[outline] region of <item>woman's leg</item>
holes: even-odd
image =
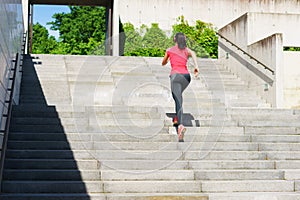
[[[185,89],[186,89],[190,82],[190,75],[188,74],[174,74],[170,76],[171,80],[171,89],[173,98],[175,102],[175,105],[176,115],[178,118],[178,123],[179,125],[182,124],[183,118],[182,120],[183,112],[183,107],[182,109],[183,101],[182,94]]]

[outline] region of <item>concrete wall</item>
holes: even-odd
[[[259,64],[254,60],[245,55],[240,51],[225,40],[219,37],[219,60],[223,67],[235,74],[242,80],[246,83],[249,88],[255,91],[266,100],[274,107],[280,107],[278,104],[279,102],[276,97],[276,78],[271,71],[265,70],[263,66]],[[280,42],[281,34],[275,34],[265,39],[247,47],[245,50],[246,52],[250,52],[250,56],[254,52],[258,52],[254,56],[264,51],[265,56],[270,59],[268,64],[264,63],[262,64],[276,66],[276,52],[279,50],[275,46],[280,46]],[[267,43],[270,45],[260,45],[263,43]],[[278,51],[282,52],[282,48]]]
[[[274,81],[270,82],[265,80],[262,81],[262,78],[258,79],[257,77],[251,77],[249,83],[250,87],[256,87],[257,92],[265,99],[272,104],[272,106],[280,108],[284,107],[283,92],[283,71],[284,67],[283,60],[283,34],[274,34],[257,42],[253,44],[248,46],[248,50],[249,54],[253,56],[275,72],[274,75],[269,71],[264,69],[263,66],[258,66],[260,71],[262,75],[267,76]],[[265,88],[267,85],[268,89],[266,91]],[[254,60],[253,65],[256,64]]]
[[[234,58],[236,61],[229,59],[223,59],[226,52],[223,47],[219,49],[221,62],[228,67],[235,73],[248,83],[249,87],[257,87],[257,92],[270,102],[275,107],[291,107],[290,102],[287,102],[288,98],[284,98],[284,94],[287,93],[285,85],[294,85],[288,82],[293,80],[289,79],[286,75],[284,80],[284,75],[286,70],[291,71],[285,63],[289,57],[284,58],[283,53],[283,46],[300,46],[300,28],[296,28],[300,22],[300,14],[285,14],[263,13],[246,13],[226,26],[220,29],[219,33],[224,36],[242,49],[249,53],[268,67],[275,71],[275,77],[266,70],[260,71],[261,77],[252,73],[245,72],[248,64],[244,62],[238,62],[238,59]],[[264,91],[264,84],[269,82],[267,77],[268,77],[274,80],[274,84],[269,87],[268,91]],[[252,63],[253,67],[259,67],[256,63]],[[225,42],[226,47],[230,49],[229,44]],[[296,89],[289,87],[289,91]],[[295,98],[292,102],[296,102]]]
[[[219,33],[224,36],[229,40],[235,44],[237,44],[241,49],[246,50],[247,50],[248,40],[248,27],[249,29],[248,22],[248,13],[246,13],[230,23],[224,27],[220,29],[219,29],[218,33]]]
[[[248,28],[248,44],[251,44],[262,39],[269,35],[276,33],[281,33],[284,35],[283,40],[283,46],[300,46],[300,30],[299,26],[300,22],[300,9],[298,14],[286,14],[264,13],[248,13],[248,20],[249,21]]]
[[[165,30],[170,30],[175,22],[178,16],[184,15],[190,24],[194,24],[196,20],[200,20],[214,24],[217,28],[221,28],[245,13],[250,12],[282,13],[300,13],[300,0],[119,0],[119,11],[122,22],[130,22],[136,26],[134,27],[139,27],[143,24],[149,25],[154,22],[159,23],[160,27]]]
[[[28,19],[29,21],[28,17],[29,19],[28,13],[29,15],[29,8],[28,1],[30,0],[22,0],[22,10],[23,14],[24,30],[27,31],[29,33],[29,28],[28,25],[29,27]],[[27,47],[28,45],[28,40],[29,42],[28,38],[29,34],[28,35],[27,33],[26,46]],[[29,53],[26,51],[29,50],[26,47],[25,51],[25,53]]]
[[[21,44],[23,37],[23,24],[22,7],[21,0],[5,0],[0,2],[0,110],[1,130],[4,128],[5,120],[2,120],[2,114],[7,112],[7,104],[5,104],[5,99],[7,99],[7,88],[9,87],[9,83],[8,79],[10,76],[10,69],[15,65],[12,61],[15,57],[17,52],[21,52]],[[20,76],[18,74],[18,81],[16,85],[17,87],[16,91],[19,91]],[[2,146],[2,139],[3,135],[0,135],[0,146]],[[16,93],[15,97],[15,101],[18,102],[18,94]]]
[[[288,108],[300,108],[300,52],[290,52],[284,51],[283,56],[284,54],[284,95],[285,107]]]

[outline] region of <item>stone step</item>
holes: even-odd
[[[226,151],[228,155],[221,155],[225,152],[219,151],[220,152],[216,151],[210,153],[204,151],[198,152],[197,156],[197,152],[189,151],[185,153],[185,159],[195,159],[198,157],[206,159],[215,159],[234,160],[239,159],[260,160],[264,159],[275,160],[299,160],[300,158],[300,152],[298,151],[267,151],[251,152],[233,151]],[[242,156],[244,153],[245,157],[243,158]],[[219,158],[219,156],[221,157],[223,158]],[[232,156],[231,158],[229,157]]]
[[[164,127],[163,121],[158,123],[151,126],[148,124],[144,124],[143,126],[139,126],[136,124],[121,124],[117,123],[111,124],[107,124],[95,123],[91,125],[83,125],[82,123],[68,124],[63,125],[61,124],[54,125],[48,124],[37,125],[29,124],[30,125],[22,124],[13,125],[10,131],[15,133],[18,132],[41,133],[77,133],[88,132],[103,133],[110,132],[115,133],[119,132],[131,134],[142,132],[149,135],[153,135],[159,133],[168,131],[168,127]]]
[[[49,200],[55,200],[59,199],[64,200],[104,200],[106,199],[106,195],[100,194],[91,196],[90,194],[80,194],[82,193],[74,194],[75,193],[67,194],[59,193],[57,194],[49,193],[31,194],[33,193],[25,194],[27,193],[11,194],[7,193],[5,194],[1,194],[1,200],[25,200],[23,199],[30,200],[42,200],[40,199]]]
[[[12,133],[10,137],[11,140],[20,141],[26,140],[39,142],[42,141],[60,141],[65,142],[69,141],[94,142],[166,142],[168,143],[173,142],[177,142],[177,136],[174,128],[175,134],[163,133],[160,134],[145,130],[140,132],[134,132],[124,131],[123,133],[111,132],[113,133],[105,132],[102,133],[98,131],[94,133],[86,132],[79,132],[69,133],[65,134],[64,132],[52,133],[35,132],[27,133]],[[207,142],[251,142],[251,136],[245,136],[233,134],[231,135],[224,135],[217,133],[215,134],[211,133],[211,135],[203,133],[203,134],[197,132],[193,133],[187,131],[185,138],[185,142],[188,143],[201,142],[205,144]],[[181,145],[185,147],[185,143]],[[67,144],[60,144],[64,146]]]
[[[96,129],[100,127],[113,126],[122,126],[127,127],[125,126],[132,127],[132,128],[137,127],[146,128],[154,130],[154,127],[168,127],[173,126],[173,123],[171,119],[159,119],[155,118],[145,119],[136,119],[128,117],[127,119],[122,119],[117,117],[113,119],[106,118],[108,119],[104,120],[106,119],[101,120],[101,118],[92,120],[82,119],[77,119],[72,122],[72,120],[69,120],[71,123],[66,123],[62,122],[64,126],[65,125],[71,125],[75,124],[78,126],[84,127],[85,126],[91,128]],[[209,119],[201,119],[192,117],[190,118],[183,118],[182,123],[184,125],[188,127],[201,127],[220,126],[220,125],[228,127],[237,126],[238,123],[227,118],[221,119],[218,120],[213,118]]]
[[[174,113],[175,107],[174,109],[174,104],[172,101],[172,103],[165,107],[161,107],[153,105],[150,107],[149,105],[143,106],[129,106],[119,105],[115,104],[111,106],[87,106],[86,109],[78,107],[80,108],[77,109],[77,107],[73,108],[73,107],[69,108],[66,106],[61,108],[61,107],[56,106],[56,108],[59,112],[66,111],[82,111],[86,110],[86,112],[91,113],[95,113],[99,114],[106,113],[137,113],[135,112],[142,113],[159,113],[163,115],[167,113]],[[220,115],[218,114],[226,113],[226,110],[224,106],[206,108],[208,107],[202,107],[197,109],[194,105],[190,106],[188,105],[184,105],[184,113],[188,113],[189,112],[194,113],[215,114],[213,113]]]
[[[284,179],[287,180],[299,180],[300,178],[300,170],[298,169],[292,169],[290,170],[285,170],[284,173]],[[298,185],[297,184],[298,190],[300,190],[300,186]]]
[[[167,181],[104,181],[104,188],[105,192],[112,193],[146,193],[144,192],[151,193],[182,193],[199,194],[201,191],[201,182],[199,181],[174,181],[171,180]]]
[[[84,74],[76,74],[68,72],[67,76],[68,78],[68,84],[80,85],[81,84],[86,84],[91,83],[89,84],[94,84],[98,85],[111,83],[112,84],[115,82],[110,74],[95,74],[94,70],[93,72],[88,73]]]
[[[113,169],[121,171],[130,172],[130,170],[144,170],[146,173],[161,169],[182,169],[205,170],[270,170],[275,169],[275,161],[259,160],[101,160],[101,169]],[[289,163],[296,168],[296,164],[299,164],[299,162],[288,162],[280,161],[279,165],[283,168],[289,164]]]
[[[277,161],[276,162],[276,168],[279,169],[299,169],[300,161],[298,160],[279,160]]]
[[[70,97],[68,96],[58,97],[58,98],[56,97],[61,95],[59,94],[56,95],[58,96],[48,97],[46,99],[46,104],[50,105],[61,104],[70,104],[72,102]],[[38,104],[41,102],[29,101],[25,103],[29,103],[34,104]],[[42,105],[45,105],[44,101],[43,103],[42,101]]]
[[[298,151],[279,151],[281,152],[277,151],[270,151],[266,152],[267,154],[267,159],[274,160],[300,160],[300,152]]]
[[[192,169],[201,170],[218,170],[222,169],[231,170],[270,170],[275,169],[275,165],[276,163],[275,161],[267,160],[192,160],[188,162],[188,167]]]
[[[287,115],[290,116],[294,114],[294,111],[290,109],[283,109],[259,108],[260,109],[254,108],[244,108],[238,109],[240,108],[236,108],[232,109],[228,109],[228,114],[238,116],[245,117],[258,116],[258,117],[262,115],[262,116],[267,115],[268,117],[272,117],[272,116],[280,118],[283,114],[283,116]]]
[[[200,194],[194,193],[196,194],[190,193],[179,193],[173,192],[171,193],[112,193],[108,193],[76,194],[3,194],[1,197],[5,200],[38,200],[42,199],[49,200],[57,200],[58,198],[62,200],[105,200],[109,199],[110,200],[146,200],[144,199],[151,200],[208,200],[208,195],[199,193]]]
[[[245,131],[245,135],[299,135],[300,131],[300,128],[294,127],[287,127],[285,126],[281,127],[275,126],[277,127],[250,127],[246,126],[245,128],[244,126]]]
[[[54,118],[53,117],[49,118],[43,117],[45,118],[40,118],[34,117],[30,118],[26,117],[27,118],[16,117],[11,120],[12,126],[23,125],[51,125],[55,126],[62,125],[75,125],[73,124],[82,125],[87,125],[100,124],[104,126],[114,125],[118,124],[131,126],[129,125],[138,125],[142,127],[151,125],[155,126],[160,124],[167,123],[165,120],[161,119],[161,115],[154,116],[153,114],[150,119],[150,117],[145,115],[141,115],[141,117],[137,116],[133,117],[134,113],[126,118],[121,118],[118,116],[113,117],[115,118],[104,118],[101,120],[97,118],[96,120],[91,122],[88,118]]]
[[[256,135],[252,136],[252,142],[270,143],[290,143],[288,144],[294,145],[294,149],[295,147],[294,143],[295,144],[298,144],[300,141],[300,135]],[[277,148],[274,146],[274,149],[278,149]],[[278,145],[276,146],[277,147],[278,147]]]
[[[105,181],[141,181],[146,180],[144,181],[158,180],[162,180],[169,181],[167,180],[178,181],[190,181],[195,179],[194,172],[191,170],[186,170],[182,169],[180,170],[156,170],[152,172],[147,172],[146,174],[144,170],[130,170],[126,171],[106,170],[101,170],[101,179]]]
[[[282,127],[300,127],[300,123],[299,119],[295,120],[290,119],[282,120],[275,120],[271,121],[271,120],[266,119],[262,121],[247,121],[241,120],[238,122],[239,126],[244,126],[261,127],[275,127],[277,126]]]
[[[5,169],[63,169],[68,169],[79,170],[77,169],[86,170],[95,170],[99,168],[100,166],[99,161],[91,159],[92,160],[84,160],[78,159],[80,160],[66,159],[6,159],[5,162]]]
[[[7,150],[6,157],[12,159],[73,159],[75,160],[80,159],[84,159],[88,160],[93,159],[93,157],[88,151],[82,150],[70,151],[72,150]]]
[[[203,159],[204,160],[219,160],[217,159],[224,160],[263,160],[267,159],[267,155],[269,155],[265,152],[258,152],[252,151],[254,152],[248,151],[188,151],[184,153],[184,159],[191,160]]]
[[[235,181],[202,181],[202,192],[207,193],[232,192],[294,192],[295,190],[294,186],[295,182],[296,181],[274,180],[239,180]]]
[[[241,121],[267,121],[265,120],[273,121],[280,120],[285,120],[289,119],[294,121],[299,120],[299,116],[295,115],[294,115],[291,113],[287,113],[283,111],[276,114],[269,113],[255,113],[255,112],[251,114],[246,112],[246,113],[243,114],[242,111],[238,114],[230,114],[231,111],[228,111],[228,116],[229,114],[232,118],[233,119]]]
[[[84,194],[97,192],[98,193],[102,193],[103,191],[103,183],[99,181],[85,181],[87,182],[79,181],[3,181],[3,190],[1,190],[5,193],[15,193],[13,194],[20,193],[84,193]]]
[[[111,141],[109,142],[87,141],[82,140],[78,142],[68,141],[48,141],[45,140],[41,141],[9,141],[7,147],[8,149],[23,150],[66,150],[70,149],[75,150],[114,150],[118,149],[123,150],[180,150],[186,149],[187,150],[199,150],[232,151],[255,151],[262,150],[260,151],[268,150],[267,145],[254,143],[240,142],[211,142],[207,141],[203,142],[197,142],[182,144],[178,144],[178,142],[133,142],[125,141],[115,142]],[[289,149],[295,151],[299,151],[300,146],[295,148],[289,147],[289,144],[286,144],[285,147],[278,148],[278,152],[280,150]]]
[[[241,100],[243,99],[240,99],[236,100],[231,100],[231,102],[227,104],[227,106],[232,108],[237,107],[237,108],[244,107],[261,107],[266,108],[271,107],[271,104],[257,101],[252,101],[252,102],[247,100],[245,101]]]
[[[268,152],[248,151],[212,151],[214,150],[206,151],[195,151],[171,150],[162,150],[158,151],[148,150],[137,150],[133,151],[127,150],[7,150],[7,158],[38,159],[90,159],[94,157],[98,159],[110,160],[131,159],[160,159],[165,160],[180,159],[195,160],[199,159],[210,160],[240,160],[262,160],[267,159],[274,160],[278,160],[299,159],[300,155],[300,152],[276,152],[272,151]]]
[[[159,170],[151,172],[146,173],[142,169],[141,171],[137,170],[131,170],[120,172],[113,170],[102,170],[101,173],[102,180],[163,180],[222,180],[279,180],[283,180],[285,177],[285,172],[277,170],[195,170]]]
[[[262,151],[300,151],[300,146],[298,142],[293,143],[287,142],[289,143],[277,143],[272,142],[268,143],[260,143],[259,146],[259,150]]]
[[[300,194],[293,192],[232,192],[230,193],[226,192],[224,193],[210,193],[209,195],[209,199],[212,200],[258,200],[293,200],[298,199],[300,198]]]
[[[80,116],[84,117],[85,115],[85,113],[83,112],[70,112],[72,111],[66,112],[50,112],[34,111],[30,112],[24,111],[18,110],[20,111],[16,111],[12,112],[12,120],[15,118],[44,118],[42,117],[49,118],[79,118],[76,116]]]
[[[173,99],[169,98],[168,97],[168,101],[162,101],[162,99],[167,99],[162,96],[156,96],[152,95],[152,97],[135,97],[134,99],[130,99],[128,103],[128,97],[122,99],[125,105],[146,105],[144,106],[153,105],[164,105],[168,106],[169,104],[174,102]],[[197,98],[185,98],[184,100],[184,104],[187,105],[193,104],[199,107],[210,106],[210,107],[217,106],[223,106],[223,102],[222,104],[219,100],[215,101],[214,101],[210,99],[206,100],[206,99],[201,100],[203,99],[198,100]]]
[[[287,180],[288,174],[286,177],[286,172],[279,170],[248,170],[250,169],[244,170],[240,170],[234,169],[236,170],[202,170],[198,170],[194,171],[196,180],[218,180],[231,181],[229,180],[235,181],[242,180],[240,181],[255,180],[263,180],[261,181],[268,180]]]
[[[50,106],[43,104],[22,104],[24,105],[13,106],[13,112],[14,114],[16,111],[17,115],[19,112],[34,112],[51,113],[56,113],[60,110],[57,109],[57,106],[53,106],[49,105]],[[72,107],[68,106],[70,111],[74,110],[73,109]]]
[[[41,80],[40,83],[45,86],[46,84],[44,83],[48,82],[54,84],[52,85],[59,84],[56,82],[67,83],[67,78],[66,74],[46,74],[41,74],[37,76],[24,76],[24,79],[23,79],[26,83],[31,82],[36,82],[37,80]]]
[[[93,181],[100,180],[101,176],[101,172],[97,170],[80,170],[76,169],[72,170],[68,169],[69,170],[57,169],[25,169],[27,170],[21,169],[23,170],[17,169],[5,169],[3,173],[4,173],[3,179],[5,180],[24,181]]]
[[[32,125],[33,124],[29,125],[21,124],[23,125],[18,124],[14,124],[10,129],[11,132],[37,132],[50,132],[54,133],[63,132],[65,131],[66,127],[64,127],[60,124],[54,125],[50,124]],[[70,129],[75,131],[76,130],[75,126],[71,127],[67,127],[67,130],[71,130]]]
[[[280,169],[288,171],[289,170],[297,170],[299,165],[299,161],[297,160],[265,161],[267,160],[193,160],[189,161],[185,160],[176,160],[172,161],[164,160],[153,160],[149,161],[145,160],[101,160],[101,169],[115,169],[123,171],[138,170],[145,170],[145,172],[161,169],[184,169],[207,170],[258,170],[265,170]]]
[[[173,113],[164,113],[166,112],[160,113],[146,113],[124,112],[108,112],[100,113],[102,112],[98,112],[96,113],[80,113],[72,115],[70,115],[66,117],[60,116],[61,121],[62,121],[66,120],[63,118],[70,118],[70,116],[74,116],[74,120],[79,120],[80,118],[84,118],[86,117],[90,119],[88,120],[106,120],[104,119],[110,120],[115,119],[113,120],[118,121],[118,119],[123,120],[127,119],[128,120],[134,120],[132,121],[143,119],[145,120],[150,119],[159,119],[167,121],[172,121],[173,117],[177,114]],[[187,121],[190,120],[210,120],[219,119],[230,120],[232,119],[226,115],[228,114],[224,113],[219,113],[214,115],[210,113],[183,113],[183,120]],[[15,117],[18,118],[18,116]],[[61,113],[64,114],[66,113]]]
[[[155,134],[152,132],[145,134],[145,132],[135,133],[126,132],[122,134],[115,132],[110,133],[106,132],[101,133],[99,131],[95,133],[79,132],[66,133],[62,132],[54,133],[33,132],[29,133],[14,133],[10,134],[9,139],[13,141],[63,141],[68,142],[66,141],[88,142],[95,141],[95,142],[99,141],[130,142],[167,142],[171,142],[176,136],[167,133],[159,135]],[[199,138],[206,137],[203,136]]]
[[[12,126],[19,125],[31,125],[29,124],[36,125],[58,125],[62,124],[62,120],[58,118],[58,115],[54,117],[42,117],[44,118],[38,117],[29,117],[31,118],[25,117],[15,117],[11,119]],[[70,118],[63,120],[66,122],[64,123],[74,124],[74,119]]]

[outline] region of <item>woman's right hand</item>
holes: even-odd
[[[194,74],[195,78],[198,78],[199,71],[198,68],[195,68],[194,70]]]

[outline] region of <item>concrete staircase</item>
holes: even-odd
[[[239,78],[222,68],[216,60],[199,59],[200,71],[201,76],[199,80],[193,79],[189,87],[184,94],[184,122],[187,127],[187,132],[184,143],[178,143],[176,134],[171,122],[174,111],[174,105],[169,88],[168,67],[160,67],[161,58],[77,56],[45,55],[34,55],[26,58],[23,74],[20,105],[14,107],[5,166],[1,200],[108,200],[146,199],[151,200],[165,199],[188,200],[196,199],[205,200],[290,200],[300,199],[300,110],[291,110],[273,109]]]

